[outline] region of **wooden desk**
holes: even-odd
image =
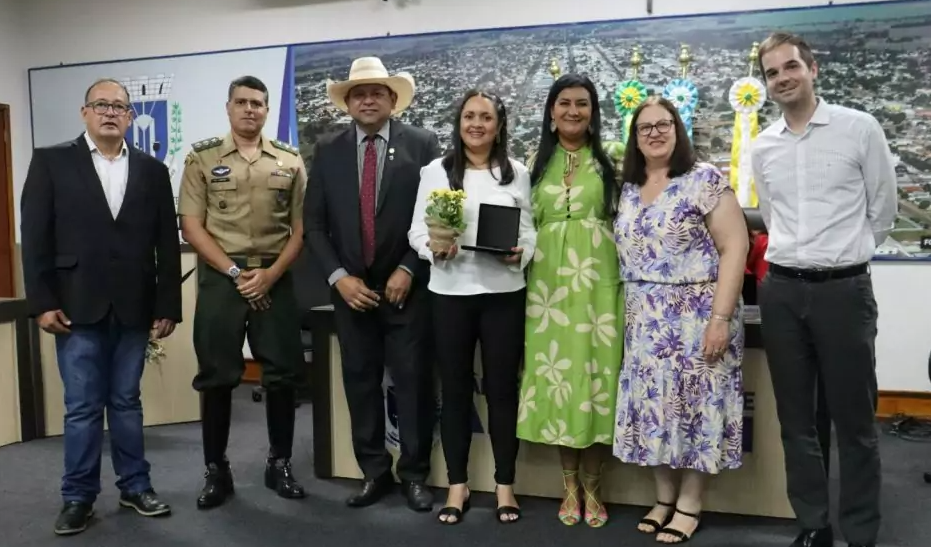
[[[0,299],[0,446],[27,441],[43,436],[45,428],[43,406],[41,395],[41,372],[38,356],[38,330],[34,322],[28,318],[26,304],[23,299]]]
[[[193,320],[197,292],[196,255],[188,244],[182,244],[181,268],[184,275],[191,271],[182,286],[182,306],[183,320],[170,337],[162,341],[166,356],[162,362],[145,370],[141,385],[144,420],[146,426],[200,421],[200,396],[190,385],[198,368],[193,346]],[[7,362],[6,355],[16,352],[26,360],[20,370],[30,370],[28,383],[20,382],[20,407],[25,403],[39,410],[30,414],[25,408],[23,416],[36,414],[21,425],[23,430],[29,429],[32,433],[22,436],[22,441],[62,434],[64,413],[63,388],[58,369],[54,336],[40,331],[32,320],[26,319],[25,301],[4,304],[5,313],[0,316],[5,318],[16,310],[15,316],[24,326],[21,332],[18,328],[15,337],[25,336],[22,332],[33,333],[22,339],[25,350],[10,346],[5,340],[10,338],[9,329],[0,329],[0,415],[7,407],[7,382],[3,381],[11,374],[2,366]]]
[[[773,392],[765,356],[760,348],[759,324],[748,324],[744,379],[747,394],[745,430],[750,441],[750,452],[745,452],[742,469],[722,473],[708,484],[703,508],[708,511],[787,518],[795,518],[787,498],[783,451]],[[331,305],[313,309],[314,358],[311,373],[311,388],[313,403],[315,471],[318,478],[361,478],[352,450],[349,417],[342,380],[339,344],[335,335]],[[517,464],[516,494],[560,498],[563,493],[558,452],[555,447],[543,446],[522,442]],[[602,489],[605,502],[646,506],[654,505],[655,495],[650,470],[623,464],[611,456],[606,465]],[[470,486],[477,491],[493,492],[493,458],[487,433],[474,434],[470,459]],[[432,459],[432,470],[428,483],[440,487],[447,486],[445,465],[437,428]],[[476,393],[475,404],[481,423],[488,424],[484,396]],[[396,458],[398,452],[388,423],[387,445]],[[477,351],[476,374],[481,375]]]
[[[199,421],[201,417],[199,394],[190,386],[198,368],[193,346],[193,321],[197,290],[197,277],[195,272],[189,276],[182,286],[182,321],[169,338],[162,340],[166,358],[158,364],[146,367],[141,384],[141,398],[143,406],[144,425],[148,426]],[[39,336],[44,385],[46,437],[63,434],[64,399],[63,388],[58,369],[54,336],[43,332]],[[185,248],[182,253],[181,264],[183,274],[196,268],[196,254]]]

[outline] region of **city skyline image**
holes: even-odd
[[[680,51],[685,44],[692,55],[686,77],[696,85],[700,97],[693,118],[693,141],[700,158],[729,172],[735,113],[727,98],[733,82],[749,75],[751,46],[777,29],[801,34],[810,44],[820,67],[815,91],[828,102],[866,111],[880,120],[895,157],[900,214],[891,237],[877,251],[877,259],[929,260],[931,237],[931,2],[925,1],[904,2],[588,23],[526,28],[480,30],[293,46],[295,99],[299,146],[308,161],[316,140],[345,128],[352,120],[327,102],[325,80],[345,80],[353,58],[370,55],[379,56],[391,74],[404,70],[414,76],[417,89],[413,104],[398,119],[436,132],[444,149],[449,144],[456,104],[468,88],[479,87],[502,97],[508,110],[511,154],[523,162],[539,143],[545,99],[553,80],[551,65],[554,59],[562,73],[586,74],[596,85],[603,122],[602,139],[609,141],[621,139],[621,115],[615,110],[614,93],[619,83],[635,76],[630,54],[637,47],[643,59],[636,76],[651,95],[661,94],[666,84],[681,76]],[[777,106],[768,100],[758,113],[761,130],[780,117]],[[758,69],[751,74],[761,79]]]

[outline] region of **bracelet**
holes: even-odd
[[[730,322],[731,318],[731,317],[723,315],[717,314],[712,314],[711,317],[713,319],[725,322]]]

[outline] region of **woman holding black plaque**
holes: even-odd
[[[442,391],[441,435],[450,486],[447,501],[438,518],[442,524],[458,524],[470,507],[467,469],[472,433],[475,342],[481,342],[482,383],[488,410],[488,430],[493,449],[499,523],[517,522],[521,514],[512,488],[519,442],[516,435],[519,369],[523,351],[525,287],[524,269],[533,256],[536,238],[530,203],[530,179],[525,166],[509,157],[506,108],[499,97],[475,89],[466,94],[454,123],[452,151],[423,168],[409,238],[410,246],[432,264],[429,288],[433,294],[434,328]],[[485,248],[477,243],[481,219],[488,223],[490,218],[479,211],[490,206],[505,206],[504,214],[519,217],[516,236],[517,245],[508,249]],[[483,232],[502,230],[496,220],[494,225],[485,224]]]

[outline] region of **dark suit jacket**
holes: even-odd
[[[392,273],[401,265],[413,273],[412,285],[425,286],[429,278],[429,263],[422,260],[409,244],[407,234],[410,227],[420,179],[420,169],[441,155],[437,137],[433,132],[391,120],[388,148],[394,149],[393,159],[386,158],[376,208],[376,254],[372,266],[366,269],[362,247],[356,131],[355,125],[316,145],[309,173],[304,208],[304,230],[306,246],[311,258],[326,280],[340,268],[364,280],[370,289],[383,289]]]
[[[127,184],[124,200],[116,219],[112,217],[84,135],[75,140],[34,151],[21,197],[22,252],[25,290],[31,315],[36,316],[50,310],[61,309],[74,325],[93,324],[104,318],[111,309],[125,326],[150,328],[154,319],[181,321],[181,279],[179,234],[170,177],[167,167],[156,159],[130,146]]]

